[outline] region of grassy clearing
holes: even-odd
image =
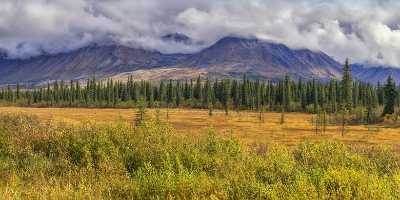
[[[241,112],[240,113],[232,112],[227,116],[222,112],[214,112],[214,115],[210,117],[207,110],[169,109],[169,120],[166,119],[167,109],[160,109],[160,119],[164,122],[168,121],[177,132],[186,135],[200,135],[206,133],[211,127],[220,135],[237,138],[241,143],[251,146],[255,143],[273,143],[284,144],[287,146],[293,147],[305,141],[309,141],[313,142],[327,140],[341,141],[347,144],[358,145],[370,145],[383,144],[392,146],[396,149],[400,150],[400,127],[384,125],[374,126],[348,126],[344,137],[342,137],[340,127],[336,126],[328,126],[327,131],[323,134],[316,134],[314,125],[311,123],[313,115],[300,113],[289,113],[285,114],[285,124],[280,125],[280,113],[264,113],[265,122],[260,122],[259,117],[259,113]],[[30,108],[8,107],[0,107],[0,113],[20,113],[38,116],[39,119],[78,125],[85,124],[93,124],[124,123],[133,121],[137,110],[131,109],[92,109],[70,108]],[[149,110],[149,115],[154,119],[156,114],[155,110]]]
[[[85,124],[75,125],[47,122],[24,115],[8,114],[0,116],[0,191],[3,199],[396,199],[400,198],[400,155],[390,148],[377,146],[372,147],[348,146],[340,142],[333,142],[301,143],[289,149],[284,145],[274,144],[265,145],[261,143],[245,149],[236,138],[230,137],[221,137],[212,132],[200,135],[178,134],[170,126],[149,121],[136,128],[125,123],[103,124]]]

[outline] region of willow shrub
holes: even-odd
[[[386,147],[371,147],[353,148],[338,142],[304,143],[291,151],[282,145],[261,145],[255,148],[244,148],[235,139],[218,137],[212,130],[203,136],[184,136],[175,134],[174,130],[167,125],[149,121],[135,128],[125,124],[102,125],[88,124],[79,127],[40,121],[34,117],[22,115],[0,115],[0,191],[5,199],[226,199],[393,199],[400,198],[400,155]]]

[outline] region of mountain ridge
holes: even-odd
[[[293,50],[283,44],[262,41],[258,39],[247,39],[235,37],[225,37],[218,41],[213,45],[208,48],[204,49],[198,53],[190,56],[189,62],[185,62],[184,65],[199,68],[208,68],[213,72],[227,72],[231,71],[243,73],[254,73],[259,76],[268,79],[272,79],[283,76],[287,74],[297,78],[318,78],[322,79],[329,78],[340,78],[340,64],[333,60],[329,61],[329,66],[324,63],[320,66],[313,65],[311,62],[303,57],[303,50]],[[317,55],[314,51],[312,54],[322,60],[327,58],[321,58],[322,54]],[[317,73],[324,73],[324,77]]]
[[[122,73],[129,74],[139,70],[143,72],[147,70],[157,73],[157,69],[173,68],[175,73],[168,76],[157,76],[171,79],[189,76],[182,76],[187,73],[212,77],[241,77],[244,73],[254,78],[265,79],[280,79],[287,74],[296,79],[316,79],[325,80],[341,78],[342,64],[336,61],[328,55],[321,51],[314,51],[307,49],[292,49],[284,44],[264,41],[256,38],[245,38],[230,36],[221,39],[212,45],[193,54],[164,54],[158,51],[139,48],[133,48],[113,43],[102,45],[93,44],[73,51],[51,55],[43,55],[26,59],[8,59],[4,54],[0,54],[0,84],[29,83],[35,83],[56,80],[72,80],[83,79],[93,76],[104,78],[112,77]],[[383,81],[389,74],[394,74],[396,80],[400,80],[400,69],[390,68],[390,70],[371,67],[368,68],[355,63],[353,72],[356,79],[369,82]],[[190,40],[182,35],[168,35],[167,40],[178,42]],[[145,77],[152,80],[151,73]]]

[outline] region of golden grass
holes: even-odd
[[[313,126],[311,122],[312,114],[292,113],[285,114],[285,124],[279,125],[280,113],[265,113],[265,123],[260,122],[259,118],[259,113],[243,112],[238,113],[232,112],[227,116],[222,112],[215,111],[213,116],[209,117],[207,110],[169,109],[169,122],[179,133],[186,134],[206,134],[208,129],[213,128],[220,134],[225,136],[238,138],[242,142],[249,145],[256,143],[278,143],[293,146],[304,141],[337,140],[352,144],[382,144],[391,145],[399,150],[400,138],[400,128],[384,128],[382,125],[377,128],[369,129],[365,126],[348,126],[345,136],[341,135],[340,127],[335,126],[328,126],[327,132],[323,134],[316,134]],[[36,115],[41,119],[76,124],[93,123],[132,122],[137,111],[134,109],[94,109],[72,108],[31,108],[9,107],[0,107],[0,112],[5,113],[22,113]],[[166,109],[161,109],[160,113],[162,121],[166,121]],[[155,110],[149,110],[149,115],[155,117]]]

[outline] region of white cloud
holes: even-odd
[[[225,35],[253,36],[284,43],[295,48],[309,48],[323,51],[342,61],[347,57],[351,58],[354,62],[369,62],[400,66],[400,1],[394,0],[230,0],[134,0],[17,0],[0,0],[0,48],[5,48],[13,57],[24,57],[36,55],[45,52],[55,53],[75,49],[105,38],[111,38],[127,45],[138,46],[151,49],[155,49],[168,53],[197,51],[205,46],[201,45],[188,46],[181,44],[171,44],[160,40],[160,36],[168,33],[179,32],[185,33],[197,41],[201,41],[208,46]]]

